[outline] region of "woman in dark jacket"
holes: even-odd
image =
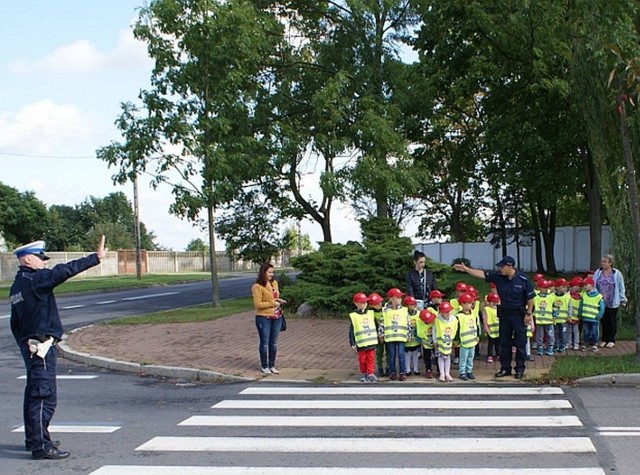
[[[429,302],[429,295],[430,291],[437,289],[437,283],[433,273],[426,268],[426,256],[423,252],[416,250],[413,255],[415,266],[407,275],[406,278],[407,295],[412,296],[416,299],[418,309],[422,310]]]

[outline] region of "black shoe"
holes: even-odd
[[[511,371],[503,370],[501,370],[495,374],[496,379],[497,378],[501,378],[507,376],[509,376],[511,373]]]
[[[65,451],[61,451],[57,449],[52,447],[48,452],[32,453],[32,457],[37,460],[41,460],[45,459],[50,460],[56,460],[68,458],[71,452]]]
[[[514,377],[516,378],[514,379],[523,379],[524,375],[524,373],[522,372],[516,372]]]
[[[475,379],[475,375],[472,373],[467,373],[467,378],[471,380]]]
[[[51,441],[52,446],[54,449],[58,449],[61,445],[61,441],[59,440],[55,440]],[[30,452],[33,450],[25,445],[25,449]]]

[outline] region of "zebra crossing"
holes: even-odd
[[[546,387],[399,385],[321,387],[301,386],[255,386],[244,389],[237,396],[213,404],[207,414],[196,414],[178,423],[174,434],[154,436],[134,449],[136,453],[165,457],[167,464],[145,465],[104,465],[90,475],[168,474],[195,475],[273,475],[277,474],[358,475],[424,474],[429,475],[531,475],[542,472],[554,475],[605,475],[597,460],[596,449],[562,389]],[[184,465],[176,465],[176,460],[185,460]]]

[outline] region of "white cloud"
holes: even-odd
[[[117,44],[113,50],[106,52],[99,51],[95,44],[88,40],[82,39],[59,47],[50,54],[40,59],[32,60],[20,59],[9,65],[9,70],[18,74],[24,74],[34,72],[56,74],[76,74],[95,73],[103,71],[126,70],[141,68],[150,69],[151,61],[147,54],[145,44],[135,39],[131,30],[127,29],[119,32]]]
[[[0,115],[0,151],[8,154],[43,155],[71,155],[70,151],[84,148],[93,143],[98,129],[97,121],[93,115],[71,104],[57,104],[50,100],[43,100],[28,105],[16,112],[6,112]]]

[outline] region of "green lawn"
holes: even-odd
[[[210,279],[210,273],[194,273],[192,274],[145,274],[140,281],[133,275],[114,276],[95,278],[78,278],[72,279],[57,287],[55,291],[56,295],[72,293],[80,293],[139,288],[184,283],[196,281],[204,281]],[[8,299],[11,282],[0,283],[0,299]],[[225,274],[221,273],[219,278],[224,278]]]
[[[636,354],[616,356],[565,356],[561,358],[557,358],[548,374],[540,380],[543,382],[567,383],[577,379],[586,377],[606,374],[623,373],[640,373],[640,362],[636,361]]]
[[[126,317],[106,322],[103,324],[114,325],[149,324],[203,322],[252,310],[253,304],[251,297],[247,297],[222,301],[221,306],[216,308],[209,304],[202,305],[147,314],[133,317]]]

